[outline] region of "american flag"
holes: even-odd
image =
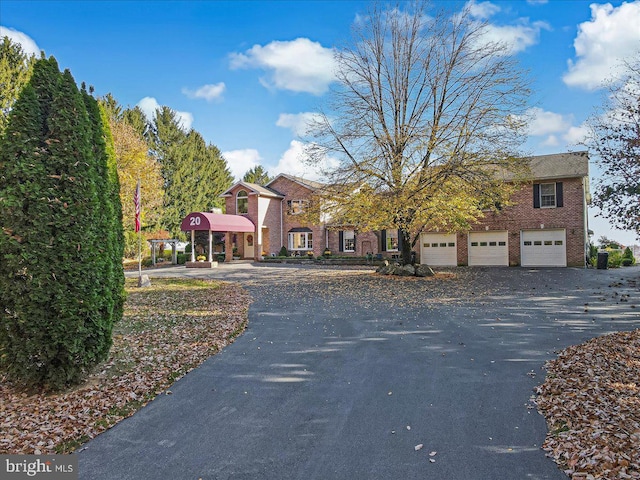
[[[136,187],[134,195],[135,218],[135,233],[140,232],[141,227],[140,222],[140,214],[141,210],[140,199],[140,181],[138,181]]]

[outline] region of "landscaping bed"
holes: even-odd
[[[70,453],[85,442],[132,414],[162,392],[178,379],[228,344],[245,329],[250,298],[240,286],[217,281],[172,279],[152,279],[152,287],[136,288],[137,279],[128,279],[126,285],[128,295],[123,319],[114,327],[113,344],[109,359],[95,370],[81,386],[58,394],[26,393],[0,375],[0,454],[39,454]]]

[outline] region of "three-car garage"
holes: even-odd
[[[509,237],[509,231],[472,231],[466,236],[467,246],[467,258],[461,258],[465,251],[458,246],[459,240],[464,242],[465,236],[452,233],[422,233],[420,244],[421,263],[433,266],[455,266],[459,264],[473,266],[510,266]],[[527,267],[567,267],[567,242],[565,229],[541,229],[537,230],[523,230],[519,232],[520,259],[516,257],[512,263]],[[518,241],[518,236],[511,234],[511,241]],[[517,249],[512,253],[517,256]]]

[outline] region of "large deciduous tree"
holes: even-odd
[[[609,84],[607,101],[589,120],[589,134],[586,143],[602,172],[595,186],[594,202],[613,225],[621,229],[632,230],[640,237],[640,60],[633,63],[627,63],[625,74],[620,78],[614,80]]]
[[[32,71],[35,57],[27,55],[19,44],[13,42],[6,36],[1,39],[0,48],[0,136],[6,127],[7,118],[13,104],[17,99],[22,89],[28,81]]]
[[[524,116],[528,95],[527,76],[519,67],[506,45],[490,41],[485,24],[473,20],[468,9],[454,13],[442,11],[432,15],[424,1],[400,3],[393,10],[383,10],[379,4],[355,24],[353,42],[336,53],[338,84],[332,91],[330,105],[313,127],[312,141],[307,151],[307,162],[318,166],[326,163],[327,156],[332,159],[324,173],[330,186],[321,193],[316,204],[337,223],[356,225],[360,230],[398,229],[401,237],[403,263],[410,263],[412,249],[424,229],[463,230],[483,215],[482,210],[497,203],[506,204],[515,184],[501,181],[527,172],[521,159],[518,150],[524,138]]]
[[[31,387],[58,389],[79,381],[88,370],[109,355],[113,323],[121,317],[124,297],[122,263],[122,232],[117,178],[110,134],[97,102],[85,92],[80,92],[68,70],[61,74],[55,58],[35,61],[33,74],[11,111],[4,136],[0,140],[0,282],[0,368],[9,376]]]
[[[120,195],[123,211],[123,224],[125,232],[129,237],[133,236],[135,221],[135,211],[133,199],[138,180],[140,181],[142,198],[141,221],[143,228],[155,229],[159,227],[161,217],[164,192],[160,166],[156,158],[150,154],[148,145],[144,137],[144,133],[147,129],[146,124],[141,125],[139,121],[144,121],[144,114],[141,119],[134,113],[136,109],[129,109],[123,110],[113,96],[109,94],[100,100],[107,113],[110,129],[113,136],[117,163],[117,169],[120,186]]]

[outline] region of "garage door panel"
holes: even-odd
[[[444,234],[430,233],[421,235],[421,263],[433,266],[457,266],[457,247],[456,234]]]
[[[508,232],[496,232],[490,231],[488,232],[471,232],[469,235],[469,258],[468,264],[471,266],[509,266],[508,245]]]
[[[521,232],[521,266],[558,266],[562,267],[566,266],[566,231],[563,229],[547,230],[525,231]]]

